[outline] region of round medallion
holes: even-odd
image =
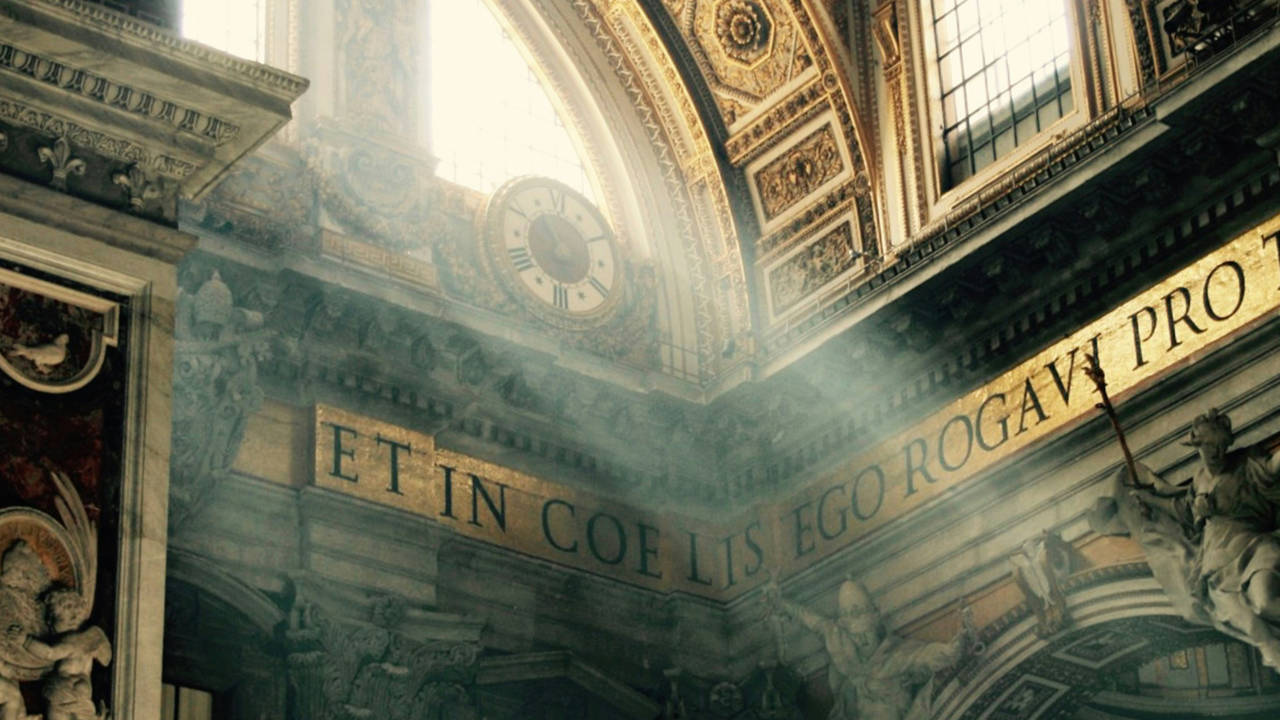
[[[547,178],[527,177],[511,181],[494,193],[486,207],[487,253],[498,278],[512,294],[543,319],[563,327],[589,327],[609,317],[622,293],[622,270],[616,240],[606,220],[586,198],[562,183]]]

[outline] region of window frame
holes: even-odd
[[[908,8],[911,15],[911,32],[917,40],[916,83],[926,100],[920,104],[919,127],[923,129],[918,140],[926,146],[922,152],[926,161],[925,176],[918,179],[929,183],[928,217],[932,220],[938,219],[1051,144],[1054,139],[1083,127],[1092,119],[1094,111],[1086,59],[1085,29],[1082,23],[1082,0],[1060,0],[1066,4],[1070,58],[1068,64],[1071,85],[1072,109],[1033,136],[1030,140],[1014,147],[1007,155],[998,158],[954,185],[947,186],[946,149],[943,133],[945,126],[940,67],[933,18],[933,0],[912,0]]]

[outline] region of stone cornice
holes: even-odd
[[[55,227],[86,237],[94,238],[110,245],[158,259],[170,264],[177,264],[197,243],[193,236],[78,199],[62,193],[8,176],[0,174],[0,210],[45,226]]]
[[[170,223],[176,220],[175,196],[199,197],[237,161],[282,127],[291,117],[290,105],[308,85],[306,80],[256,63],[248,62],[180,38],[170,32],[99,5],[72,0],[42,0],[24,3],[5,0],[0,2],[0,74],[5,80],[0,97],[0,121],[8,125],[10,152],[0,156],[0,170],[38,182],[52,172],[51,186],[97,202]],[[35,158],[31,147],[50,148]]]
[[[195,65],[205,72],[212,70],[241,82],[248,80],[257,88],[274,96],[288,104],[304,92],[310,84],[308,80],[263,64],[243,59],[214,49],[201,43],[185,39],[170,31],[107,8],[102,5],[78,0],[38,0],[23,3],[34,11],[46,13],[63,21],[78,24],[88,24],[138,48],[151,52],[159,51],[174,59]]]

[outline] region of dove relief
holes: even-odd
[[[72,392],[85,386],[97,376],[104,362],[107,348],[117,346],[120,305],[110,300],[7,270],[0,270],[0,370],[25,387],[42,392],[59,394]]]

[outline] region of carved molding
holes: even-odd
[[[726,142],[726,152],[732,164],[741,165],[760,153],[766,151],[776,136],[790,130],[793,125],[804,121],[825,106],[827,91],[820,79],[815,79],[776,103],[769,111],[735,132]]]
[[[250,78],[259,86],[270,89],[274,94],[293,99],[307,89],[310,81],[264,65],[216,50],[201,43],[185,39],[169,30],[109,9],[103,5],[86,0],[35,0],[34,4],[44,10],[78,23],[87,22],[96,28],[125,35],[141,44],[160,49],[173,56],[191,58],[238,76]]]
[[[44,57],[33,51],[5,43],[0,43],[0,70],[58,87],[77,98],[83,98],[151,121],[159,132],[171,132],[175,130],[221,145],[235,139],[240,131],[239,125],[227,120],[157,96],[149,92],[93,72]]]

